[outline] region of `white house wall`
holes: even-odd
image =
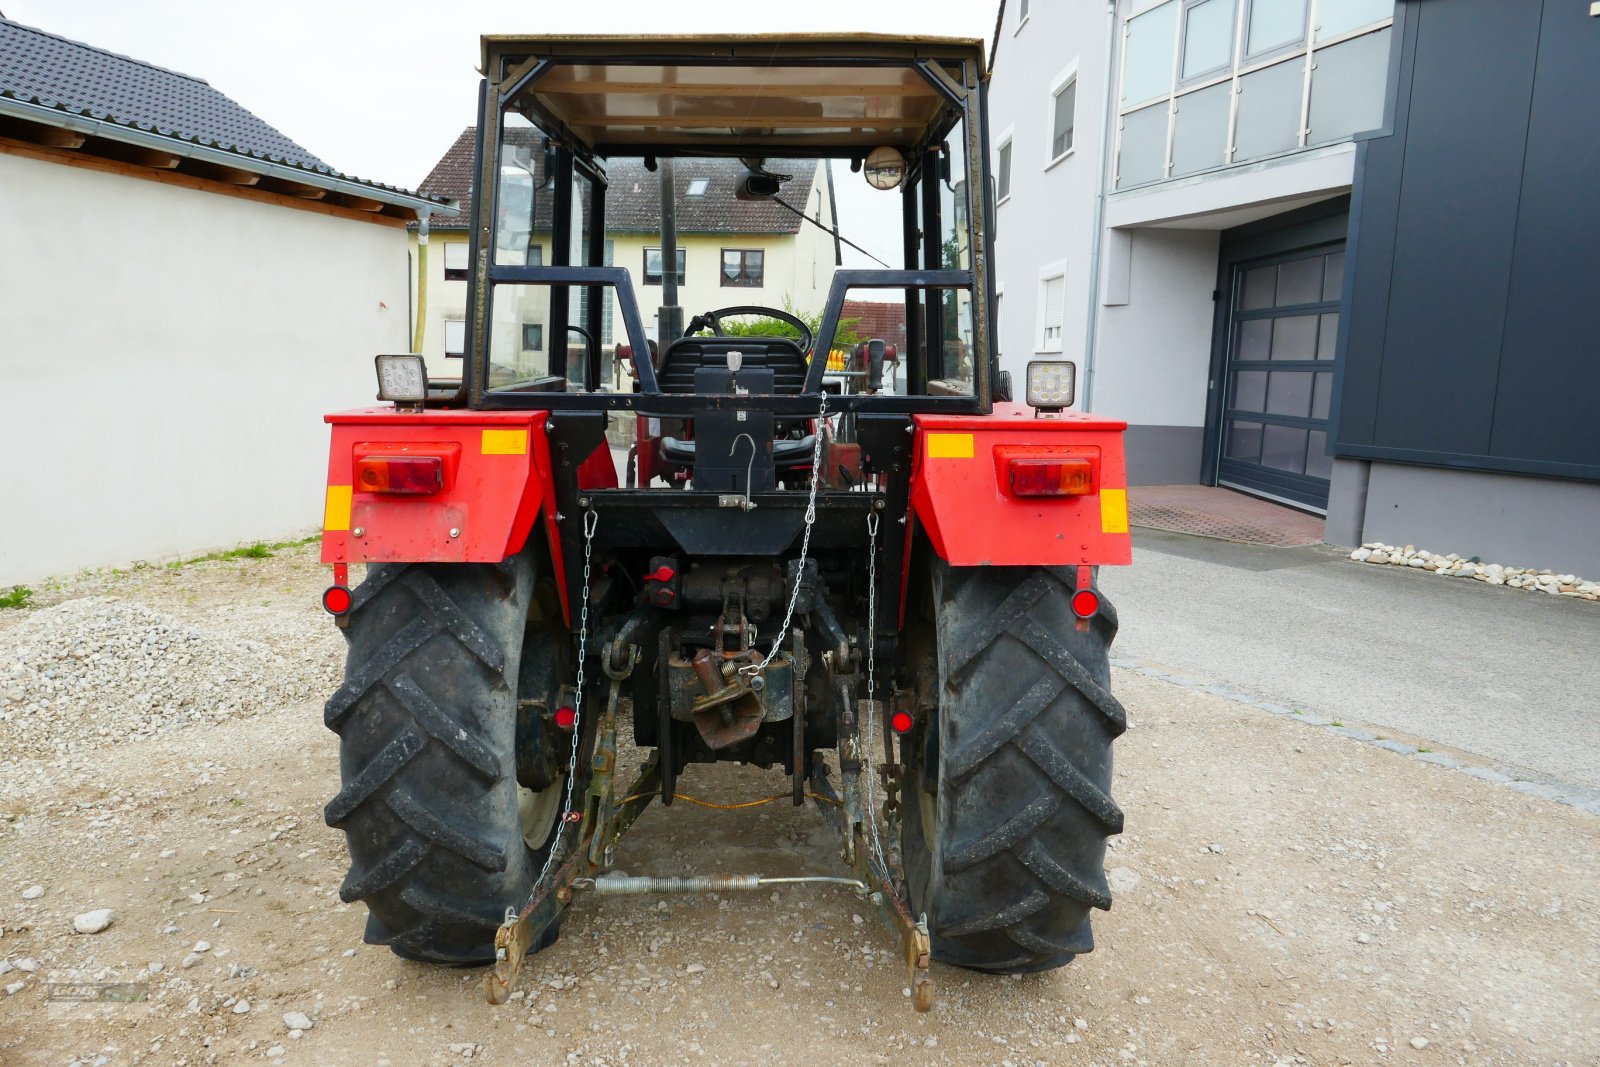
[[[1092,264],[1095,203],[1105,102],[1107,13],[1105,4],[1033,0],[1026,21],[1018,24],[1019,4],[1006,4],[990,94],[990,167],[998,182],[998,157],[1003,142],[1012,144],[1010,197],[997,204],[995,246],[997,292],[1001,293],[999,339],[1002,366],[1020,386],[1029,359],[1041,358],[1072,359],[1083,365],[1089,304],[1086,290]],[[1052,88],[1073,74],[1077,80],[1073,151],[1052,165],[1050,158]],[[1045,277],[1059,273],[1066,279],[1060,350],[1042,345],[1042,294]]]
[[[406,233],[401,229],[0,153],[0,224],[9,253],[0,259],[0,375],[8,402],[1,438],[8,459],[0,474],[0,584],[32,581],[84,567],[161,559],[320,527],[329,438],[323,414],[374,401],[373,354],[406,349]]]
[[[1092,389],[1094,410],[1130,420],[1126,443],[1131,484],[1192,484],[1199,481],[1205,407],[1208,389],[1220,234],[1216,231],[1141,229],[1123,233],[1127,240],[1127,302],[1102,309]]]

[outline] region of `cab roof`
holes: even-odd
[[[511,105],[525,114],[558,124],[601,155],[678,149],[709,152],[752,145],[840,156],[884,145],[912,150],[942,135],[960,114],[962,97],[983,77],[984,42],[976,39],[865,34],[762,34],[715,36],[484,36],[483,68],[491,83],[506,92],[547,62]]]

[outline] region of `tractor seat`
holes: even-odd
[[[774,440],[772,454],[774,467],[783,470],[809,466],[815,449],[815,434],[793,440]],[[696,442],[691,439],[683,439],[667,436],[660,439],[661,456],[669,462],[693,466],[696,458]],[[748,458],[746,446],[739,444],[737,456],[730,455],[728,460],[742,462]]]
[[[741,352],[743,369],[769,368],[773,373],[773,392],[777,394],[799,394],[803,389],[807,370],[806,357],[795,340],[781,337],[690,336],[673,340],[667,345],[657,374],[659,387],[663,393],[695,393],[695,372],[702,368],[727,369],[729,352]]]

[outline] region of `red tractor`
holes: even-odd
[[[485,37],[462,380],[430,381],[420,355],[378,356],[381,406],[333,415],[323,556],[336,578],[323,600],[349,639],[345,682],[327,703],[326,723],[341,736],[342,787],[325,816],[346,834],[352,864],[341,897],[368,905],[367,939],[414,960],[496,964],[485,979],[491,1000],[503,1000],[524,954],[551,941],[574,892],[666,892],[763,886],[759,874],[637,879],[605,874],[614,843],[653,798],[670,807],[691,764],[732,760],[786,775],[783,796],[815,805],[839,825],[852,882],[875,903],[905,951],[919,1008],[931,1003],[928,960],[1012,975],[1058,967],[1092,948],[1089,912],[1110,906],[1103,852],[1123,818],[1111,795],[1111,745],[1126,720],[1108,685],[1115,613],[1095,584],[1099,565],[1130,563],[1121,422],[1074,412],[1071,363],[1030,363],[1021,404],[996,355],[983,48],[975,40],[806,35],[738,37]],[[835,271],[820,321],[765,307],[711,310],[683,325],[668,270],[657,339],[647,337],[629,270],[605,264],[607,201],[607,161],[633,157],[661,179],[663,261],[674,262],[674,171],[737,160],[736,177],[704,190],[730,204],[774,202],[829,230],[784,197],[785,167],[819,159],[860,172],[902,228],[903,266]],[[905,335],[837,345],[845,299],[882,301]],[[631,786],[617,780],[618,738],[629,737],[649,758]],[[621,478],[607,432],[632,431],[630,475]],[[723,321],[748,311],[785,326],[752,335]],[[366,581],[348,588],[351,562],[367,563]],[[631,361],[631,381],[605,369]]]

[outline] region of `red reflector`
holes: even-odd
[[[353,602],[353,596],[349,589],[340,585],[334,585],[326,589],[322,595],[322,605],[327,612],[333,615],[341,615],[349,611]]]
[[[1093,616],[1098,612],[1100,601],[1097,593],[1089,588],[1077,592],[1073,595],[1071,603],[1074,613],[1080,618],[1088,618]]]
[[[356,461],[355,483],[358,489],[367,492],[410,494],[429,494],[439,492],[443,486],[443,460],[437,456],[367,456]]]
[[[1089,494],[1093,489],[1093,464],[1088,457],[1046,457],[1031,458],[1014,456],[1009,459],[1010,489],[1014,496],[1060,496]]]
[[[562,730],[570,730],[574,727],[577,717],[576,710],[570,706],[563,706],[556,709],[553,715],[555,725]]]
[[[891,728],[898,734],[908,733],[913,727],[913,717],[905,711],[897,711],[892,714],[890,721]]]
[[[666,582],[671,580],[675,576],[675,572],[671,567],[663,565],[657,568],[657,570],[644,576],[646,581]]]

